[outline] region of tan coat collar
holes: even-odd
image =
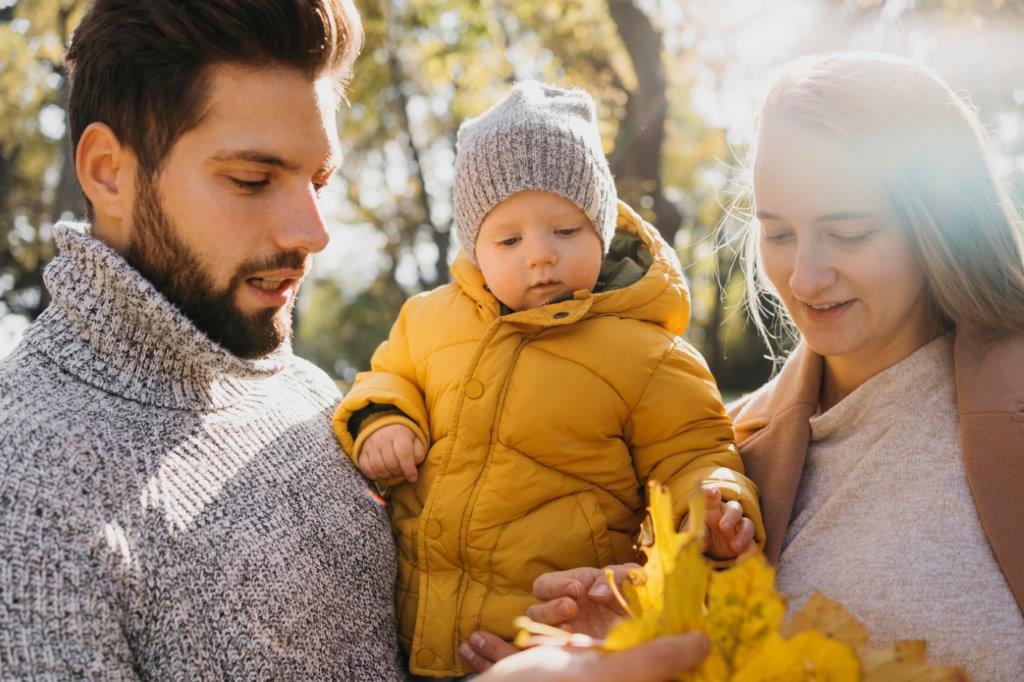
[[[1000,340],[958,331],[954,345],[955,378],[961,426],[961,442],[967,479],[985,534],[1019,606],[1024,613],[1024,336]],[[764,552],[774,564],[779,558],[802,473],[810,436],[809,418],[817,411],[823,368],[823,359],[802,343],[789,359],[778,376],[755,393],[730,406],[747,475],[759,486],[767,541]]]

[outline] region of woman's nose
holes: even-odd
[[[838,280],[836,271],[829,255],[824,250],[814,244],[800,245],[797,251],[796,258],[792,272],[789,279],[790,288],[797,297],[807,302],[821,302],[817,299]]]

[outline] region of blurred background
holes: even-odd
[[[743,282],[728,251],[715,251],[714,233],[740,184],[756,106],[776,67],[801,54],[868,47],[908,55],[932,65],[956,88],[969,93],[991,135],[998,166],[1021,197],[1024,150],[1024,0],[450,0],[358,0],[367,40],[338,123],[345,160],[323,199],[333,239],[302,288],[296,312],[296,350],[344,383],[365,367],[407,295],[448,282],[448,266],[459,248],[450,229],[455,133],[462,119],[478,114],[499,99],[514,80],[529,78],[584,87],[598,100],[605,147],[622,197],[639,210],[677,249],[691,288],[694,309],[687,337],[703,352],[726,395],[735,395],[759,386],[772,372],[766,349],[741,310]],[[50,227],[59,218],[83,215],[64,122],[67,82],[60,62],[63,48],[87,4],[86,0],[0,0],[0,358],[11,350],[25,328],[48,304],[40,273],[53,252]]]

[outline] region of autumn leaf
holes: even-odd
[[[677,532],[669,493],[659,485],[650,485],[649,490],[649,517],[654,536],[653,545],[641,548],[647,558],[643,571],[631,575],[625,589],[625,604],[634,617],[621,620],[610,630],[603,643],[606,650],[623,650],[659,636],[685,633],[702,625],[708,569],[702,553],[704,525],[703,499],[696,493],[690,500],[690,526],[694,531]]]
[[[965,670],[957,667],[932,667],[926,661],[926,642],[913,640],[901,641],[882,649],[868,647],[869,631],[841,605],[816,591],[800,610],[783,627],[783,633],[791,634],[815,631],[852,647],[861,663],[863,679],[867,682],[896,682],[912,680],[916,682],[950,682],[970,679]]]
[[[776,633],[785,615],[785,604],[774,588],[775,571],[759,556],[743,559],[730,569],[712,573],[708,597],[708,613],[704,629],[723,658],[731,663],[731,667],[740,668],[763,646],[769,635]]]
[[[815,592],[801,610],[784,624],[785,601],[775,588],[775,571],[760,554],[744,558],[725,570],[715,571],[702,553],[705,513],[703,496],[698,492],[689,499],[688,526],[694,531],[678,531],[668,492],[658,484],[649,485],[649,515],[645,523],[647,541],[641,549],[646,557],[644,568],[631,572],[620,591],[610,570],[605,577],[628,616],[614,624],[604,641],[569,633],[522,618],[515,622],[520,629],[517,645],[551,644],[619,651],[662,636],[681,634],[696,629],[706,632],[711,642],[711,651],[701,666],[678,677],[683,682],[797,682],[803,680],[846,682],[851,680],[937,682],[969,679],[961,668],[938,668],[927,665],[924,642],[900,642],[883,650],[868,647],[869,631],[839,604]]]
[[[789,639],[784,639],[775,631],[767,634],[753,650],[745,662],[730,678],[733,682],[769,682],[797,680],[809,680],[839,682],[854,682],[860,678],[858,661],[850,647],[813,631],[802,632]]]

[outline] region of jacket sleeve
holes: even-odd
[[[732,422],[726,412],[716,385],[702,357],[685,342],[678,340],[655,369],[632,413],[630,440],[636,472],[641,481],[656,481],[668,487],[671,493],[676,518],[681,522],[686,512],[689,494],[705,484],[714,484],[720,489],[723,499],[739,501],[755,527],[755,542],[763,548],[765,535],[756,485],[744,475],[744,468],[734,441]]]
[[[386,426],[398,423],[408,426],[429,450],[430,445],[428,416],[423,393],[416,376],[416,368],[409,349],[409,320],[414,299],[405,303],[387,339],[376,350],[371,360],[371,370],[358,374],[349,392],[343,398],[333,416],[334,431],[344,451],[355,461],[360,446],[369,435]]]

